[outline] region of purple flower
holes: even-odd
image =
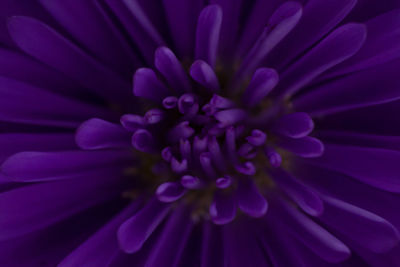
[[[301,266],[400,266],[400,216],[397,211],[400,201],[400,117],[395,113],[400,112],[400,0],[354,0],[97,0],[50,0],[28,1],[0,0],[0,160],[0,267],[53,266],[67,267],[84,266],[215,267],[274,266],[282,267]]]

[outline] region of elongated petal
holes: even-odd
[[[76,148],[76,145],[74,141],[73,134],[65,133],[4,133],[0,135],[0,162],[3,162],[5,159],[13,154],[24,151],[47,151],[68,150],[72,150]]]
[[[41,0],[40,2],[59,23],[70,32],[72,36],[78,40],[86,49],[104,62],[124,73],[125,72],[122,68],[127,66],[126,62],[128,53],[123,53],[125,52],[118,39],[116,39],[114,33],[105,20],[94,2],[89,2],[76,0],[59,2],[55,1]]]
[[[215,73],[209,64],[202,60],[196,60],[192,65],[190,69],[190,74],[193,79],[200,84],[213,93],[217,93],[220,89],[220,87],[218,79]]]
[[[241,210],[249,215],[253,217],[261,217],[265,215],[267,211],[268,207],[268,203],[258,190],[257,188],[251,180],[247,180],[240,183],[238,189],[238,205]]]
[[[0,48],[0,75],[27,83],[40,88],[46,89],[68,96],[78,96],[82,94],[82,89],[78,84],[61,73],[21,53],[16,52],[10,49]]]
[[[297,210],[282,201],[276,209],[282,209],[278,211],[281,217],[282,221],[290,232],[299,240],[308,247],[315,253],[326,261],[333,263],[337,263],[345,260],[349,257],[351,253],[349,248],[326,230],[306,216]]]
[[[116,234],[116,232],[121,223],[134,213],[135,213],[140,206],[141,201],[135,201],[116,216],[87,240],[78,247],[64,259],[60,262],[58,266],[62,267],[91,265],[100,267],[101,266],[106,267],[117,253],[119,250]]]
[[[76,127],[78,122],[87,119],[91,116],[101,116],[106,118],[110,118],[112,114],[101,108],[75,100],[70,99],[36,87],[18,81],[3,77],[0,77],[0,120],[5,122],[22,123],[38,125],[65,127]]]
[[[50,27],[35,19],[26,17],[14,17],[9,20],[8,26],[11,36],[19,47],[24,51],[41,61],[65,74],[93,92],[107,99],[111,99],[125,103],[126,99],[130,99],[129,90],[129,84],[123,80],[111,70],[107,68],[88,55],[75,45]]]
[[[220,31],[222,22],[222,11],[219,5],[210,5],[203,9],[199,16],[197,25],[196,38],[196,47],[195,58],[199,60],[203,60],[213,68],[215,67],[216,59],[217,54],[220,35]]]
[[[400,136],[388,136],[371,134],[367,134],[358,132],[342,131],[318,131],[318,137],[324,141],[335,144],[344,145],[349,145],[366,147],[375,148],[381,148],[391,150],[395,150],[400,151]]]
[[[178,207],[168,219],[160,237],[156,245],[152,250],[150,254],[146,263],[146,266],[152,267],[165,266],[175,266],[181,261],[181,256],[193,227],[193,223],[190,217],[190,211],[186,207]]]
[[[398,162],[400,158],[400,152],[396,151],[376,148],[370,148],[351,146],[337,145],[329,144],[325,146],[325,152],[323,156],[319,158],[313,159],[310,163],[343,173],[370,185],[392,192],[400,192],[399,173],[400,175],[400,166]]]
[[[367,31],[365,25],[361,24],[350,23],[340,27],[331,33],[317,45],[307,53],[281,75],[281,81],[278,87],[283,90],[284,94],[292,95],[310,82],[319,75],[330,68],[342,62],[358,52],[365,41]]]
[[[289,1],[282,4],[272,15],[264,30],[253,47],[246,56],[239,70],[237,79],[241,82],[241,78],[245,78],[255,70],[262,62],[275,46],[277,46],[282,40],[285,37],[294,29],[302,16],[302,6],[297,2]]]
[[[311,158],[320,157],[324,152],[324,144],[319,140],[313,137],[306,136],[306,137],[296,139],[286,138],[282,138],[278,141],[278,145],[284,149],[289,151],[301,157],[307,158]]]
[[[168,25],[172,35],[172,38],[177,49],[178,55],[182,58],[189,58],[194,55],[195,38],[195,34],[193,34],[196,30],[196,26],[199,14],[203,6],[203,0],[194,0],[190,1],[184,0],[163,0],[163,2],[166,14]],[[177,8],[179,5],[179,9]]]
[[[259,68],[254,74],[251,80],[249,85],[246,89],[245,93],[243,95],[243,102],[247,107],[252,107],[260,103],[272,90],[278,83],[279,79],[278,74],[275,70],[266,68]]]
[[[71,216],[92,206],[103,203],[113,197],[117,196],[124,185],[119,177],[108,174],[104,176],[96,175],[80,181],[70,180],[66,180],[54,182],[34,184],[6,192],[0,193],[0,211],[2,215],[0,218],[0,225],[2,230],[0,234],[0,240],[5,240],[19,236],[48,226]]]
[[[307,213],[313,216],[317,216],[322,214],[324,210],[323,202],[316,192],[304,184],[295,177],[292,176],[283,170],[272,170],[269,171],[272,175],[276,183],[279,184],[283,191],[287,193],[290,198],[294,201]]]
[[[386,220],[373,213],[340,200],[328,197],[324,197],[324,201],[326,204],[326,209],[323,215],[320,217],[322,221],[328,225],[333,229],[337,230],[351,239],[359,245],[375,253],[382,253],[387,252],[400,243],[400,236],[398,230]]]
[[[45,152],[20,152],[8,158],[1,166],[1,173],[8,177],[12,181],[26,182],[51,180],[60,179],[77,175],[83,175],[90,170],[94,170],[100,166],[114,167],[121,167],[123,163],[127,163],[131,158],[129,151],[82,151],[75,151]]]
[[[311,116],[318,116],[336,113],[353,109],[375,105],[391,102],[400,99],[400,94],[398,89],[400,85],[397,69],[400,65],[400,59],[389,63],[341,78],[316,88],[294,100],[294,104],[297,109],[308,112]]]
[[[155,57],[155,66],[166,79],[168,83],[173,89],[175,91],[180,93],[187,92],[191,92],[191,85],[189,79],[182,66],[174,54],[171,50],[165,47],[161,47],[156,50]]]
[[[400,10],[397,9],[383,14],[370,20],[365,23],[367,28],[367,38],[365,43],[358,53],[348,60],[338,65],[323,77],[325,79],[358,71],[391,61],[400,57],[400,33],[399,29],[400,25]]]
[[[203,222],[203,228],[201,246],[201,256],[200,260],[201,264],[201,267],[218,267],[223,265],[224,257],[222,257],[223,252],[222,237],[222,233],[221,229],[211,222]]]
[[[124,222],[118,229],[118,237],[119,243],[122,249],[127,253],[132,253],[136,252],[141,249],[141,248],[146,241],[153,232],[163,220],[168,213],[169,209],[169,205],[161,202],[156,199],[152,199],[148,204],[136,214],[132,217]]]
[[[157,77],[155,73],[152,69],[145,68],[141,68],[136,71],[134,75],[133,82],[133,92],[135,96],[141,97],[159,103],[161,103],[163,99],[169,95],[168,89]]]
[[[273,66],[278,66],[280,70],[302,52],[311,47],[341,22],[355,6],[358,0],[327,0],[322,2],[318,0],[309,0],[305,5],[302,19],[297,26],[291,33],[282,43],[275,52],[271,59]],[[278,55],[285,55],[285,57],[281,57]]]
[[[164,41],[162,37],[158,31],[148,17],[139,1],[133,1],[125,0],[119,1],[109,0],[105,0],[110,9],[116,14],[119,20],[128,33],[131,38],[137,46],[144,57],[146,62],[150,65],[153,63],[154,53],[155,49],[160,46],[164,45]]]
[[[269,266],[267,262],[267,258],[262,249],[259,245],[256,235],[258,229],[256,229],[256,225],[253,225],[251,221],[244,221],[240,222],[234,222],[223,227],[223,242],[224,253],[223,257],[228,266],[236,267],[247,266]]]
[[[278,122],[274,125],[273,130],[278,133],[288,137],[295,138],[301,138],[306,136],[311,133],[314,128],[314,124],[310,116],[306,113],[300,112],[289,114],[280,118]]]
[[[113,148],[122,148],[130,146],[130,141],[131,137],[128,131],[127,131],[120,125],[116,124],[106,121],[99,119],[95,118],[87,121],[81,124],[76,133],[75,139],[78,146],[83,149],[94,150],[98,149]]]
[[[209,211],[212,221],[216,224],[221,225],[226,224],[230,222],[235,219],[237,207],[237,202],[233,195],[229,193],[227,194],[222,193],[224,192],[218,192],[214,195],[214,199],[210,206]]]

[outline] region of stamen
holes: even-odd
[[[162,202],[168,203],[173,202],[179,199],[187,192],[185,188],[180,185],[179,183],[173,182],[167,182],[162,184],[157,188],[156,193],[158,199]]]
[[[187,171],[188,169],[188,161],[185,159],[181,160],[183,161],[179,161],[174,157],[172,157],[171,162],[171,167],[172,171],[176,173],[181,174]]]
[[[229,110],[225,110],[217,112],[214,116],[220,123],[221,127],[233,126],[234,125],[244,120],[247,116],[247,112],[241,109],[227,109]]]
[[[224,189],[225,189],[231,186],[232,182],[232,177],[226,175],[226,176],[219,178],[216,180],[216,184],[217,188]]]
[[[144,129],[138,129],[134,134],[132,138],[132,143],[133,147],[142,152],[148,153],[152,153],[156,151],[155,139],[154,138],[152,134],[148,131]]]
[[[250,136],[245,139],[251,144],[254,146],[261,146],[266,142],[267,136],[265,133],[260,130],[256,129],[252,131],[251,136]]]
[[[211,153],[209,152],[203,152],[200,156],[200,163],[204,171],[210,179],[216,179],[217,175],[217,174],[213,166],[212,167]]]
[[[181,182],[182,186],[188,189],[200,189],[202,186],[202,184],[201,180],[197,177],[196,177],[189,175],[184,175],[183,177],[182,175]]]
[[[165,161],[170,162],[173,156],[172,152],[171,147],[167,147],[163,149],[161,153],[162,157]]]
[[[120,120],[121,124],[125,129],[129,131],[134,132],[139,129],[141,129],[145,127],[146,122],[143,117],[133,114],[126,114],[122,116]]]
[[[280,167],[281,163],[282,163],[282,159],[280,154],[273,148],[268,146],[267,145],[264,149],[264,153],[268,159],[272,167],[276,168]]]
[[[164,108],[168,109],[172,109],[176,107],[177,105],[178,100],[177,98],[173,96],[169,96],[169,97],[164,98],[162,102]]]
[[[192,136],[195,132],[194,129],[189,126],[189,122],[187,121],[183,121],[170,130],[168,139],[172,142],[177,142],[181,139],[187,139]]]
[[[185,94],[181,96],[178,101],[178,107],[179,111],[183,114],[189,114],[194,115],[198,112],[199,108],[199,106],[194,95],[192,94]]]
[[[163,111],[159,109],[151,109],[144,115],[144,119],[147,124],[156,124],[160,122],[164,119],[165,115],[164,111]]]
[[[251,162],[246,162],[242,164],[239,164],[235,165],[235,169],[240,173],[242,174],[251,176],[255,174],[256,173],[256,169],[253,163]]]

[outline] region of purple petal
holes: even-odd
[[[168,213],[170,205],[161,202],[156,199],[153,199],[142,209],[129,219],[124,222],[118,229],[118,239],[122,250],[127,253],[133,253],[139,251],[142,247],[145,242],[163,220]]]
[[[139,129],[145,128],[146,121],[145,120],[143,117],[135,114],[125,114],[120,118],[120,122],[123,127],[127,130],[131,132],[134,132]]]
[[[282,135],[293,138],[300,138],[304,137],[308,135],[312,132],[314,128],[314,124],[312,119],[307,113],[301,112],[298,112],[285,115],[279,119],[273,128],[274,131]]]
[[[279,79],[278,74],[275,70],[266,68],[259,68],[254,74],[252,78],[248,87],[243,95],[242,101],[246,106],[251,107],[255,106],[261,102],[272,90],[278,83]]]
[[[288,204],[281,201],[279,206],[277,207],[279,214],[280,222],[285,225],[287,230],[292,234],[300,241],[315,253],[329,263],[336,263],[341,262],[349,258],[351,253],[349,248],[339,240],[319,225],[299,211]]]
[[[203,0],[194,0],[190,1],[184,0],[163,0],[163,2],[166,14],[168,25],[171,32],[172,38],[179,56],[183,59],[190,58],[194,55],[195,38],[195,34],[193,34],[196,30],[196,26],[199,13],[200,13],[203,6]]]
[[[105,98],[125,103],[127,99],[131,99],[128,88],[129,84],[112,71],[88,55],[78,47],[50,27],[35,19],[26,17],[14,17],[9,20],[8,26],[10,34],[18,46],[24,51],[37,59],[58,70],[76,81],[93,92]]]
[[[209,208],[209,212],[212,220],[215,224],[220,225],[226,224],[230,222],[235,219],[237,207],[237,203],[233,195],[234,194],[220,192],[216,192],[214,196],[214,198]]]
[[[192,65],[190,69],[190,74],[193,79],[197,82],[203,86],[209,91],[213,93],[218,93],[220,89],[218,78],[213,70],[210,65],[209,65],[205,62],[201,60],[196,60]]]
[[[69,127],[76,127],[79,122],[94,116],[99,116],[107,118],[112,118],[112,113],[95,106],[57,95],[51,92],[46,91],[21,82],[9,79],[4,77],[0,77],[0,120],[8,122],[14,122],[48,126]]]
[[[196,34],[196,43],[195,58],[204,61],[213,68],[215,67],[216,59],[217,54],[220,35],[220,31],[222,23],[222,9],[217,5],[209,5],[201,11],[198,20]]]
[[[357,2],[357,0],[326,0],[322,2],[318,0],[309,0],[304,7],[304,13],[302,18],[296,27],[277,49],[270,60],[273,66],[279,66],[280,69],[289,63],[300,54],[310,47],[311,47],[339,24],[349,13],[353,9]],[[285,55],[285,57],[281,57],[278,55]]]
[[[76,0],[66,2],[62,2],[41,0],[40,2],[59,23],[90,52],[107,64],[108,64],[124,73],[127,71],[122,68],[126,68],[129,61],[127,58],[128,52],[127,54],[119,40],[114,37],[116,37],[104,18],[97,8],[95,3]]]
[[[358,52],[366,40],[367,30],[364,24],[360,24],[351,23],[340,27],[335,30],[326,37],[289,68],[280,76],[281,80],[279,84],[279,88],[284,91],[280,94],[287,94],[291,95],[295,93],[310,82],[319,75],[334,66],[349,58]]]
[[[237,194],[239,208],[245,213],[251,216],[256,218],[264,216],[267,212],[268,208],[268,203],[265,198],[261,194],[256,186],[252,180],[248,179],[245,181],[240,181]]]
[[[400,48],[399,44],[400,36],[400,31],[398,30],[400,26],[400,10],[394,10],[389,12],[385,13],[366,22],[367,32],[368,30],[367,38],[365,43],[358,53],[349,59],[335,67],[335,68],[324,76],[324,78],[329,78],[354,72],[385,63],[400,57]]]
[[[116,235],[118,228],[122,223],[136,212],[140,206],[141,201],[135,201],[123,210],[109,222],[78,247],[64,259],[59,264],[60,267],[77,266],[93,265],[102,266],[108,265],[119,250],[118,241]]]
[[[93,118],[81,124],[79,128],[77,129],[75,139],[77,144],[80,148],[88,150],[92,150],[110,148],[122,148],[130,146],[130,133],[124,129],[121,125],[102,120],[101,119]]]
[[[297,2],[289,1],[282,4],[272,15],[266,27],[251,50],[249,51],[239,69],[237,79],[240,81],[245,78],[258,68],[265,58],[277,44],[293,30],[302,16],[302,6]]]
[[[186,192],[185,188],[180,185],[180,183],[176,182],[167,182],[158,186],[157,190],[156,191],[156,195],[159,201],[166,203],[174,202],[181,198]]]
[[[375,253],[385,253],[392,249],[400,242],[400,236],[398,231],[394,226],[384,219],[375,214],[340,200],[329,197],[324,197],[326,209],[324,213],[320,218],[327,225],[350,238],[359,245]]]
[[[164,76],[168,83],[170,87],[172,87],[175,91],[180,93],[187,92],[191,92],[191,86],[190,81],[181,64],[174,54],[169,48],[165,47],[161,47],[156,50],[155,57],[155,65],[158,70]]]
[[[0,75],[27,83],[40,88],[46,89],[68,96],[78,96],[82,95],[82,89],[73,81],[61,73],[21,53],[16,52],[10,49],[0,48]]]
[[[320,157],[324,152],[324,144],[319,140],[313,137],[306,136],[306,137],[301,138],[297,139],[285,138],[281,138],[278,143],[278,145],[284,149],[289,151],[298,156],[306,158],[313,158]]]
[[[397,70],[400,66],[400,59],[386,64],[347,76],[340,78],[321,86],[317,87],[313,90],[300,96],[293,102],[296,109],[308,112],[312,116],[317,116],[326,115],[358,108],[386,103],[400,99],[399,87],[400,83]]]
[[[223,253],[223,248],[222,239],[221,228],[208,221],[203,223],[203,227],[201,249],[201,256],[200,261],[202,267],[216,267],[223,266],[224,257],[222,257]]]
[[[344,145],[349,145],[366,147],[375,148],[382,148],[390,150],[395,150],[400,151],[400,136],[388,136],[369,134],[361,133],[357,132],[341,131],[331,131],[325,130],[327,131],[319,130],[318,133],[318,137],[324,141],[326,140],[329,143]]]
[[[1,166],[1,173],[5,175],[9,179],[13,181],[25,182],[40,181],[63,179],[68,178],[72,178],[78,175],[83,176],[89,171],[93,171],[97,169],[100,171],[99,166],[106,167],[121,167],[125,164],[130,161],[132,157],[128,151],[78,151],[42,152],[22,152],[15,154],[7,159]],[[114,168],[112,171],[116,171]]]
[[[66,150],[72,150],[77,148],[75,144],[74,138],[74,134],[64,133],[2,133],[0,136],[0,162],[2,162],[7,158],[13,154],[24,151],[39,151],[44,152]]]
[[[152,250],[150,254],[146,263],[146,266],[150,267],[169,266],[177,266],[181,259],[182,254],[191,232],[193,228],[193,223],[190,216],[191,211],[186,208],[182,205],[176,209],[168,219],[164,228],[156,244]]]
[[[236,38],[239,33],[240,21],[240,17],[242,10],[242,0],[211,0],[210,3],[211,4],[219,5],[222,9],[223,17],[221,28],[220,41],[219,50],[218,54],[222,59],[225,64],[231,63],[233,59],[232,55],[236,46]]]
[[[157,77],[155,73],[152,69],[145,68],[141,68],[136,71],[134,75],[133,82],[133,91],[134,95],[140,97],[159,103],[161,103],[165,97],[169,96],[169,91],[167,87],[163,85],[161,81]]]
[[[222,256],[226,265],[231,267],[254,266],[269,266],[267,257],[265,253],[259,243],[257,233],[260,229],[256,228],[252,221],[248,221],[236,222],[236,221],[223,227],[223,243],[224,255]]]
[[[163,39],[158,31],[147,16],[139,1],[133,1],[123,0],[121,1],[105,0],[110,9],[114,12],[134,42],[138,47],[145,59],[150,66],[153,62],[154,52],[156,48],[164,44]]]
[[[275,181],[291,199],[295,202],[307,213],[313,216],[318,216],[322,214],[324,210],[324,206],[322,201],[316,192],[308,187],[296,178],[291,175],[283,170],[270,170],[269,172],[271,173]]]
[[[325,146],[325,152],[323,156],[308,162],[313,164],[348,175],[365,183],[390,192],[400,192],[400,185],[399,180],[400,166],[398,163],[400,156],[400,152],[384,149],[337,145],[329,144]]]
[[[0,218],[0,225],[2,230],[0,236],[0,240],[7,240],[43,228],[60,221],[91,207],[105,202],[118,195],[124,184],[119,177],[108,173],[106,176],[96,175],[82,179],[78,183],[75,179],[35,184],[16,189],[6,192],[0,193],[0,211],[2,215]]]

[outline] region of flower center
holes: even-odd
[[[269,171],[288,163],[289,153],[282,154],[285,149],[294,153],[304,153],[303,145],[312,139],[304,141],[313,129],[313,122],[306,113],[291,113],[289,106],[282,101],[269,96],[278,81],[278,75],[273,69],[261,68],[256,71],[245,87],[236,85],[245,83],[240,79],[221,88],[218,78],[212,67],[202,60],[195,61],[191,66],[189,72],[192,80],[187,77],[186,72],[170,50],[162,46],[156,53],[156,67],[172,88],[167,88],[153,69],[143,68],[136,71],[134,78],[134,95],[144,99],[147,105],[151,106],[144,115],[125,114],[121,119],[122,126],[127,130],[132,132],[132,144],[136,151],[144,153],[141,157],[143,162],[142,178],[149,180],[148,169],[154,174],[150,187],[154,189],[159,200],[163,202],[172,202],[180,200],[189,201],[196,207],[194,215],[210,216],[216,224],[223,224],[233,219],[231,214],[225,214],[235,208],[237,199],[244,199],[243,211],[254,217],[261,217],[267,210],[267,202],[262,195],[275,184],[273,179],[269,178]],[[321,151],[311,149],[308,153],[320,153]]]

